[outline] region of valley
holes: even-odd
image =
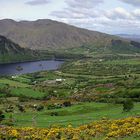
[[[0,81],[1,103],[0,108],[4,111],[5,119],[0,123],[16,127],[38,127],[42,128],[55,127],[66,127],[70,124],[75,127],[91,123],[94,121],[101,120],[104,118],[115,120],[113,119],[123,119],[123,118],[139,116],[140,114],[140,93],[140,87],[139,83],[140,79],[140,57],[123,58],[119,57],[116,60],[116,57],[112,58],[105,57],[101,58],[91,59],[91,58],[75,60],[76,61],[71,60],[67,61],[62,65],[60,69],[51,71],[45,71],[33,73],[29,74],[19,75],[13,78],[10,76],[5,77],[1,76]],[[125,101],[133,102],[133,108],[129,111],[124,111],[123,105]]]
[[[139,118],[140,114],[140,44],[137,42],[106,34],[75,27],[62,23],[49,20],[39,20],[30,22],[24,21],[18,22],[11,20],[0,20],[0,26],[4,27],[0,31],[3,36],[0,36],[0,131],[0,138],[11,140],[17,139],[33,140],[31,139],[43,140],[47,137],[47,140],[57,140],[61,139],[65,140],[69,139],[78,140],[90,140],[95,139],[100,140],[111,140],[118,139],[127,140],[139,139],[140,122]],[[32,134],[37,132],[38,134]]]

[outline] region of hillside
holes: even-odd
[[[21,48],[18,44],[15,43],[3,36],[0,36],[0,63],[15,62],[23,61],[27,61],[37,59],[39,59],[40,56],[38,52],[37,54],[37,52],[26,48],[25,50],[25,48]]]
[[[62,23],[55,21],[50,20],[46,20],[28,21],[22,21],[18,22],[11,20],[7,19],[5,20],[1,20],[0,23],[0,34],[1,34],[11,39],[19,44],[23,47],[27,47],[33,49],[45,49],[52,48],[50,49],[65,48],[79,47],[82,45],[87,43],[88,44],[90,43],[91,44],[96,42],[94,41],[98,41],[104,38],[104,40],[109,39],[109,36],[105,34],[97,33],[99,32],[94,32],[87,30],[78,28]]]
[[[24,55],[26,51],[24,50],[26,49],[22,48],[17,44],[16,44],[10,40],[3,36],[0,36],[0,55],[7,55],[5,54],[14,55],[19,54]]]
[[[50,20],[49,19],[45,19],[34,21],[23,21],[17,22],[13,20],[7,19],[5,19],[0,21],[0,34],[1,34],[9,38],[20,45],[21,47],[28,48],[35,50],[45,50],[60,51],[64,50],[69,52],[78,53],[85,53],[89,54],[89,53],[93,54],[98,53],[133,53],[140,52],[139,48],[137,48],[137,46],[134,48],[130,41],[125,39],[122,39],[118,37],[98,32],[79,28],[59,22]]]

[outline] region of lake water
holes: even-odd
[[[47,61],[42,61],[28,62],[18,63],[4,64],[0,64],[0,75],[18,75],[23,74],[36,72],[40,71],[49,70],[56,70],[64,63],[63,61],[53,60],[45,60]]]

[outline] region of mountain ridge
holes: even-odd
[[[46,19],[41,19],[34,21],[20,21],[18,22],[13,20],[7,19],[3,19],[5,20],[0,20],[0,30],[0,34],[1,34],[9,38],[15,42],[16,42],[22,47],[34,49],[46,50],[47,49],[57,49],[68,48],[79,47],[85,44],[91,44],[98,43],[102,44],[106,43],[111,42],[112,39],[115,39],[120,38],[112,35],[110,35],[96,31],[91,31],[86,29],[80,28],[57,21]]]
[[[82,54],[91,57],[95,55],[106,54],[131,54],[140,53],[140,44],[131,40],[112,35],[107,34],[96,31],[91,31],[86,29],[80,28],[60,22],[48,19],[41,19],[34,21],[16,21],[9,19],[3,19],[5,20],[0,20],[0,34],[19,44],[20,47],[39,51],[48,51],[57,53],[61,54],[61,56],[65,55],[76,54]],[[45,56],[47,54],[44,54],[44,58]]]

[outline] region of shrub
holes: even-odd
[[[58,113],[56,112],[51,112],[50,115],[53,116],[58,116]]]
[[[18,108],[20,112],[25,112],[24,106],[20,105],[17,105]]]
[[[130,99],[126,99],[123,103],[123,111],[127,112],[133,109],[134,105],[133,101]]]
[[[27,102],[29,99],[26,98],[28,97],[20,96],[18,98],[19,102]]]
[[[9,105],[5,110],[5,112],[9,113],[7,112],[13,112],[14,111],[14,107],[11,105]]]
[[[52,105],[48,105],[47,109],[49,110],[62,108],[63,107],[59,104],[50,104]]]
[[[69,101],[65,101],[63,104],[64,107],[68,107],[71,106],[71,102]]]
[[[39,106],[36,106],[36,110],[39,111],[43,110],[44,108],[45,107],[41,105],[37,105]]]
[[[2,85],[4,86],[0,87],[0,93],[7,95],[5,96],[10,96],[11,92],[10,87],[9,89],[9,85]]]
[[[128,92],[128,96],[131,98],[140,98],[140,89],[133,89]]]
[[[5,115],[2,113],[4,112],[0,110],[0,122],[4,120],[3,119],[5,118]]]
[[[3,120],[1,124],[4,125],[9,126],[13,126],[14,124],[14,120],[12,114],[11,116],[10,114],[9,119],[7,119]]]

